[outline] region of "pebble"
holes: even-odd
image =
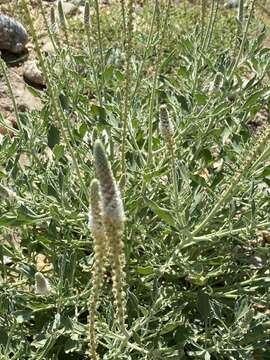
[[[31,83],[38,85],[45,85],[44,77],[43,76],[40,70],[39,70],[35,61],[29,61],[24,64],[23,73],[24,78]]]
[[[78,6],[72,3],[68,2],[62,2],[63,11],[65,15],[65,16],[69,17],[67,16],[72,16],[77,10],[77,8]]]
[[[224,5],[225,8],[230,9],[237,8],[238,6],[239,1],[237,0],[228,0]]]

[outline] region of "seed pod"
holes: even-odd
[[[13,53],[20,53],[24,50],[26,45],[28,41],[28,36],[26,31],[22,24],[13,19],[9,17],[4,15],[0,15],[0,50],[7,50]]]
[[[90,23],[90,6],[88,1],[86,1],[84,11],[84,21],[85,27],[88,27],[89,29]]]
[[[161,105],[160,108],[160,124],[159,122],[160,130],[161,134],[164,140],[169,147],[173,145],[173,141],[174,131],[173,125],[169,116],[168,111],[166,105]]]

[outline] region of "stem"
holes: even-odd
[[[43,5],[42,0],[38,0],[38,5],[41,11],[41,13],[46,29],[46,30],[48,33],[49,37],[51,41],[55,52],[58,53],[60,48],[60,45],[59,40],[55,33],[52,32],[48,22],[47,17],[45,13]]]
[[[244,48],[250,23],[253,12],[255,1],[256,0],[252,0],[251,2],[249,14],[246,24],[244,32],[243,37],[238,54],[238,55],[233,66],[229,75],[228,79],[229,83],[231,81],[235,71],[240,61]]]
[[[95,66],[93,51],[92,52],[93,47],[91,43],[90,26],[90,24],[85,24],[85,30],[87,38],[88,50],[91,65],[94,77],[94,80],[98,98],[99,103],[100,107],[103,107],[102,95],[98,81],[97,72],[97,70]]]
[[[47,69],[45,61],[41,52],[35,29],[33,23],[32,17],[29,10],[26,0],[22,0],[22,4],[24,9],[26,13],[27,20],[29,24],[32,37],[34,42],[35,48],[40,64],[43,74],[45,78],[49,93],[54,114],[60,128],[61,134],[66,144],[71,155],[72,161],[76,171],[81,187],[86,198],[88,198],[88,190],[85,185],[77,162],[75,153],[68,139],[63,122],[67,125],[67,120],[65,116],[61,117],[59,110],[61,107],[59,104],[59,100],[55,92],[49,75]],[[88,208],[85,206],[86,210]]]
[[[172,173],[173,183],[175,202],[175,208],[177,216],[178,221],[181,227],[183,228],[185,225],[183,217],[181,212],[180,212],[178,187],[177,181],[176,162],[174,147],[172,146],[170,146],[170,150],[172,169]]]
[[[205,50],[207,50],[207,48],[208,48],[211,41],[213,32],[214,26],[216,22],[217,13],[219,4],[219,1],[216,1],[216,8],[215,6],[213,16],[210,28],[210,30],[207,41]]]
[[[247,231],[247,227],[240,227],[242,228],[231,229],[213,233],[202,236],[192,238],[194,239],[194,245],[198,243],[199,242],[208,241],[212,241],[217,238],[221,238],[227,236],[234,235],[238,235],[242,233]],[[262,229],[266,228],[270,226],[270,222],[264,222],[256,225],[257,229]],[[192,245],[188,244],[186,245],[188,246],[183,246],[183,248],[186,248]]]
[[[125,88],[124,107],[122,119],[123,119],[122,141],[121,148],[121,167],[122,181],[122,185],[124,185],[126,181],[126,158],[125,160],[126,152],[126,140],[127,136],[128,118],[128,111],[130,103],[130,93],[129,89],[131,80],[131,67],[132,45],[133,23],[133,0],[129,0],[128,9],[128,20],[126,38],[126,44],[125,48],[126,60],[125,83]]]
[[[160,34],[160,39],[159,38],[158,49],[157,59],[156,61],[154,75],[152,90],[150,100],[149,110],[148,129],[148,152],[147,165],[151,167],[153,156],[152,144],[153,142],[153,124],[154,110],[154,106],[156,98],[156,93],[157,81],[161,68],[160,63],[162,58],[163,52],[163,41],[165,37],[166,30],[168,30],[168,21],[170,12],[171,0],[168,0],[167,3],[165,15],[161,33],[160,33],[159,28],[159,1],[157,0],[155,5],[158,14],[157,19],[158,34]]]
[[[244,0],[240,0],[239,2],[238,15],[238,20],[241,27],[241,31],[242,30],[243,24],[244,6]]]
[[[150,31],[148,37],[147,42],[143,55],[142,61],[140,64],[139,70],[138,70],[136,82],[135,87],[133,93],[131,97],[132,101],[133,102],[137,92],[139,86],[141,81],[142,73],[145,63],[147,54],[149,49],[151,40],[153,35],[154,25],[154,23],[157,11],[157,2],[155,2],[152,18],[151,23]]]
[[[100,96],[99,94],[100,99],[105,98],[105,80],[104,76],[105,66],[104,53],[102,41],[101,32],[100,21],[99,0],[95,0],[95,7],[97,22],[98,43],[99,49],[100,59],[101,65],[100,63],[101,75],[101,85],[99,90],[100,94]],[[112,140],[110,128],[107,128],[106,131],[108,136],[110,148],[110,153],[111,157],[113,157],[114,149],[113,141]]]
[[[18,111],[17,105],[13,91],[9,79],[4,61],[0,58],[0,67],[4,76],[5,81],[8,89],[9,94],[11,98],[12,103],[14,112],[15,114],[17,124],[20,131],[22,131],[23,128],[21,123]]]
[[[101,77],[102,81],[101,92],[103,95],[104,97],[104,88],[105,84],[104,73],[104,65],[105,67],[104,60],[104,54],[101,36],[100,19],[99,5],[99,1],[97,0],[95,0],[95,7],[97,22],[98,41],[99,50],[101,66]]]
[[[208,23],[207,29],[203,42],[202,47],[202,51],[204,51],[208,42],[208,38],[210,34],[213,20],[214,16],[215,8],[215,1],[217,0],[212,0],[211,6],[211,10],[210,17]]]
[[[201,40],[202,42],[203,38],[205,27],[205,23],[206,7],[206,0],[201,0],[200,17],[201,26],[200,31]]]
[[[204,53],[207,49],[211,41],[212,36],[218,8],[218,0],[216,3],[216,8],[215,5],[215,1],[217,0],[212,0],[211,12],[206,34],[203,41],[202,48],[198,59],[196,55],[195,62],[195,73],[194,82],[192,88],[192,93],[193,97],[196,90],[199,76],[199,71],[198,71],[200,63]],[[202,2],[204,1],[206,0],[202,0]],[[204,26],[204,23],[203,25],[200,26]]]
[[[126,33],[127,35],[126,26],[126,22],[125,5],[125,0],[121,0],[121,12],[123,27],[123,41],[124,47],[125,49],[126,39]]]

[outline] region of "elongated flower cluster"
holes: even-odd
[[[92,274],[93,280],[92,293],[89,306],[89,326],[90,340],[89,345],[90,349],[91,359],[96,360],[99,358],[96,352],[97,345],[95,331],[95,324],[97,312],[97,308],[103,280],[106,259],[108,251],[111,264],[112,272],[114,302],[116,309],[116,318],[121,331],[127,338],[128,334],[125,323],[126,313],[126,302],[124,290],[125,282],[125,273],[124,269],[125,263],[124,244],[122,239],[124,227],[124,214],[122,200],[103,146],[101,142],[97,140],[94,147],[94,154],[96,174],[98,180],[94,179],[91,184],[91,209],[89,215],[89,225],[92,231],[94,242],[95,261]]]
[[[118,226],[123,225],[124,219],[123,206],[119,191],[113,176],[110,165],[107,159],[104,148],[100,141],[96,140],[94,148],[94,157],[95,161],[96,173],[98,179],[100,183],[101,189],[103,209],[104,221],[106,222],[110,221],[115,222],[113,221],[119,222]]]
[[[90,191],[90,202],[91,208],[89,214],[89,225],[91,229],[93,235],[94,241],[94,264],[92,274],[92,291],[89,306],[89,317],[88,321],[89,327],[89,345],[91,358],[94,360],[98,360],[99,357],[96,351],[97,346],[95,325],[100,294],[103,282],[103,278],[105,267],[106,256],[107,248],[107,241],[104,228],[102,216],[100,192],[99,186],[99,182],[95,179],[91,182]]]
[[[100,183],[102,202],[102,208],[104,225],[107,238],[112,269],[113,285],[113,292],[116,309],[116,316],[121,330],[126,336],[127,334],[125,323],[126,311],[126,306],[125,295],[123,290],[125,285],[125,273],[124,269],[125,263],[124,244],[122,239],[124,227],[124,217],[123,206],[119,191],[117,186],[103,146],[101,142],[97,140],[94,147],[94,157],[97,177]]]
[[[160,123],[159,121],[160,132],[166,144],[169,148],[172,148],[174,143],[173,136],[174,138],[174,128],[168,113],[167,106],[164,104],[160,106]]]
[[[90,26],[90,6],[88,1],[85,2],[84,13],[84,24],[86,28],[89,28]]]

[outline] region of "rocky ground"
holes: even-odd
[[[42,75],[37,67],[36,58],[33,45],[30,39],[24,52],[19,54],[13,54],[4,50],[1,51],[1,55],[7,65],[7,74],[9,79],[13,94],[16,100],[18,111],[22,112],[42,109],[42,103],[39,97],[35,96],[29,86],[33,87],[38,91],[43,91],[46,87],[42,78]],[[10,127],[15,126],[15,116],[11,96],[3,75],[0,78],[0,111],[6,124]],[[40,43],[42,46],[42,50],[45,55],[53,52],[53,48],[40,15],[37,10],[37,1],[31,1],[32,11],[38,33]],[[69,2],[63,2],[63,8],[66,18],[77,17],[78,21],[82,21],[83,17],[84,1],[78,0],[74,0]],[[15,19],[24,25],[24,18],[21,12],[17,7],[17,1],[13,0],[11,1],[2,0],[0,7],[0,15],[7,15]],[[44,1],[44,9],[49,19],[52,6],[56,8],[56,1]],[[7,131],[0,129],[2,134]]]

